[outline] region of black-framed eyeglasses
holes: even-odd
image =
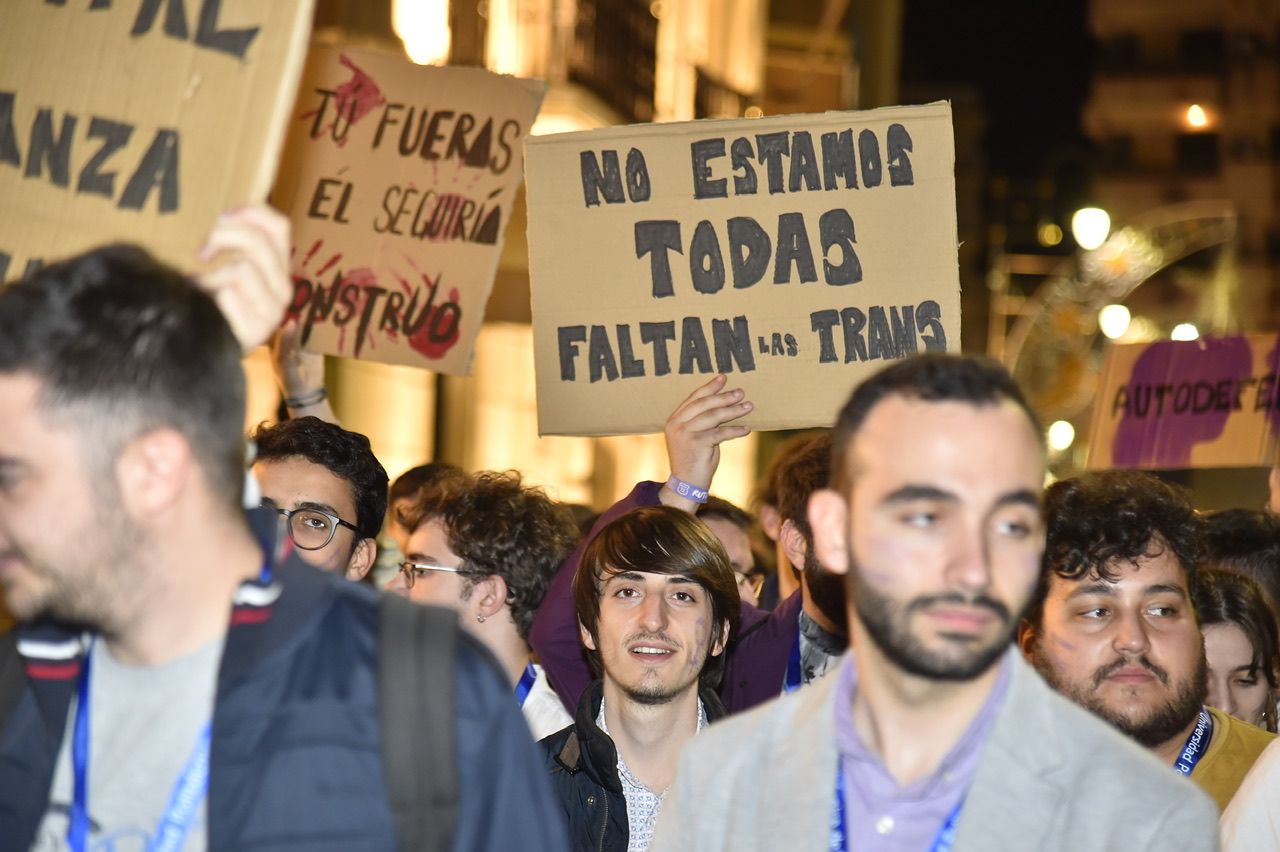
[[[342,526],[352,530],[359,539],[359,531],[356,526],[332,514],[313,508],[304,508],[292,510],[279,508],[269,503],[263,503],[264,507],[270,507],[286,518],[287,526],[290,537],[299,549],[311,551],[322,549],[330,543],[338,527]]]
[[[458,567],[440,565],[432,563],[421,563],[410,561],[402,561],[398,566],[407,589],[412,589],[418,576],[433,573],[444,573],[463,574],[462,570]]]

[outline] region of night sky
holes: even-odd
[[[1093,47],[1087,24],[1086,0],[1062,0],[1033,4],[1018,0],[906,0],[903,19],[902,76],[904,82],[968,82],[979,91],[986,107],[987,134],[985,150],[989,170],[1016,178],[1037,176],[1046,158],[1056,147],[1085,145],[1080,125],[1081,107],[1089,91]]]

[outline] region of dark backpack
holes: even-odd
[[[378,668],[380,725],[384,767],[389,803],[402,850],[450,850],[459,808],[456,731],[456,652],[459,626],[454,611],[415,604],[394,595],[383,595],[379,613]]]
[[[456,613],[441,608],[420,606],[393,595],[382,595],[379,610],[378,665],[379,711],[383,761],[389,804],[401,848],[407,852],[444,852],[450,850],[459,808],[456,735],[456,685],[455,666],[458,631]],[[0,635],[0,731],[4,728],[26,687],[26,673],[17,648],[17,630]]]

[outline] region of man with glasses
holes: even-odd
[[[257,448],[253,471],[263,494],[286,519],[289,535],[304,561],[320,569],[345,575],[350,580],[361,581],[373,566],[377,551],[376,539],[386,510],[389,477],[374,455],[367,437],[314,417],[305,417],[258,428],[253,437]]]
[[[554,503],[540,490],[523,486],[517,473],[482,473],[473,476],[451,475],[420,491],[415,503],[399,513],[399,520],[411,533],[406,546],[406,560],[387,588],[416,602],[451,608],[458,612],[462,627],[492,650],[512,686],[535,739],[540,739],[569,725],[572,720],[537,665],[532,662],[528,636],[536,612],[555,573],[577,541],[577,529],[568,510]]]

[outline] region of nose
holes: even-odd
[[[1129,656],[1144,654],[1151,648],[1145,623],[1139,613],[1133,612],[1124,612],[1119,615],[1116,621],[1116,630],[1113,640],[1113,646],[1116,651]]]
[[[403,572],[397,571],[386,585],[385,590],[389,592],[403,596],[407,596],[409,591]]]
[[[640,606],[640,617],[642,627],[648,632],[659,632],[665,629],[668,616],[665,597],[658,594],[650,594],[645,596]]]
[[[1216,674],[1211,671],[1208,681],[1208,692],[1206,700],[1207,704],[1233,716],[1237,715],[1237,707],[1231,689]]]
[[[951,558],[948,563],[948,580],[952,588],[975,593],[985,592],[989,589],[991,581],[991,554],[986,535],[981,530],[959,529],[953,537]]]

